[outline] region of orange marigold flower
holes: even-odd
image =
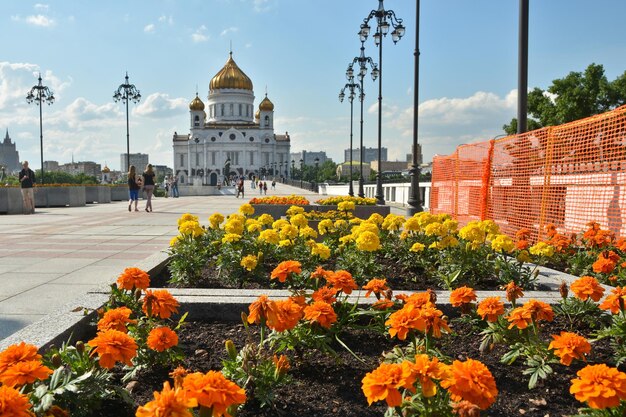
[[[527,228],[520,228],[516,233],[516,238],[519,240],[525,239],[524,240],[528,239],[531,235],[531,231]]]
[[[147,340],[147,345],[149,348],[158,352],[161,352],[170,348],[178,345],[178,337],[176,333],[168,327],[164,326],[153,329],[149,334]]]
[[[515,244],[515,248],[518,250],[524,250],[529,248],[530,246],[530,242],[527,240],[518,240]]]
[[[590,298],[595,302],[600,300],[604,293],[604,289],[598,282],[594,277],[588,276],[583,276],[578,279],[572,283],[570,288],[574,293],[576,297],[584,301]]]
[[[97,327],[98,331],[102,331],[112,329],[127,333],[127,324],[136,324],[138,320],[131,320],[130,316],[133,312],[127,307],[121,307],[106,311],[103,316],[98,322]]]
[[[196,398],[188,398],[183,389],[179,388],[171,389],[169,382],[164,382],[163,389],[160,393],[156,391],[153,394],[155,399],[138,408],[136,412],[136,417],[194,417],[190,409],[198,405]]]
[[[323,327],[329,329],[331,325],[337,321],[337,316],[332,306],[325,302],[321,301],[317,301],[312,304],[305,307],[304,312],[304,318],[310,321],[319,323]]]
[[[431,303],[430,305],[423,306],[420,310],[420,314],[425,323],[425,327],[424,331],[427,333],[432,332],[432,335],[436,338],[440,338],[442,329],[446,331],[446,332],[450,332],[450,329],[446,321],[442,318],[443,312],[434,307]]]
[[[385,400],[389,407],[394,407],[399,406],[402,402],[402,396],[399,390],[401,388],[412,388],[415,378],[412,374],[412,370],[409,363],[406,361],[401,364],[390,364],[384,363],[374,370],[366,374],[362,381],[362,389],[367,399],[369,405],[377,401]]]
[[[321,301],[325,302],[329,304],[333,304],[336,300],[336,295],[339,289],[324,286],[320,288],[312,294],[312,299],[315,301]]]
[[[514,326],[521,330],[527,328],[532,322],[531,312],[523,307],[517,307],[511,311],[507,317],[506,317],[510,324],[507,329],[512,329]]]
[[[578,401],[587,403],[590,408],[601,409],[618,406],[621,400],[626,399],[626,374],[604,364],[589,365],[577,372],[578,378],[573,379],[570,391]]]
[[[174,383],[175,388],[182,388],[182,383],[184,379],[188,374],[189,372],[184,367],[180,366],[179,366],[171,372],[170,371],[169,376],[173,379]]]
[[[450,303],[455,307],[460,307],[465,304],[469,304],[477,299],[476,295],[473,289],[466,286],[457,288],[450,293]]]
[[[626,252],[626,238],[622,237],[623,238],[619,238],[615,244],[616,248],[623,252]]]
[[[592,240],[593,244],[592,246],[594,245],[598,247],[603,247],[612,244],[613,241],[615,236],[613,232],[606,230],[598,230]]]
[[[592,267],[594,272],[599,273],[611,273],[615,268],[620,259],[619,255],[612,251],[602,251],[598,256],[597,260],[593,263]]]
[[[215,371],[210,371],[205,374],[197,372],[187,375],[183,381],[183,385],[188,397],[196,400],[200,406],[212,408],[213,417],[227,416],[231,416],[227,410],[230,406],[244,403],[246,400],[245,390],[233,382],[225,378],[221,372]]]
[[[31,404],[27,396],[21,393],[14,388],[3,384],[0,388],[0,416],[15,417],[31,417],[34,415],[31,411]]]
[[[478,304],[477,313],[484,321],[485,319],[489,322],[496,322],[500,315],[504,314],[504,303],[500,301],[500,297],[490,297],[486,298]]]
[[[460,417],[480,417],[480,408],[476,405],[468,401],[462,400],[464,401],[457,402],[452,404],[452,412]]]
[[[487,367],[478,360],[468,359],[463,362],[456,360],[448,367],[448,377],[441,382],[441,386],[448,389],[450,397],[453,401],[458,401],[465,400],[476,405],[482,409],[486,409],[495,402],[498,391],[496,387],[495,380]]]
[[[446,375],[447,367],[442,363],[440,363],[436,357],[431,360],[427,354],[420,354],[415,356],[415,362],[410,364],[412,373],[420,384],[423,395],[427,398],[432,397],[436,395],[437,387],[433,380],[434,379],[443,379]]]
[[[117,282],[118,287],[122,289],[129,290],[139,289],[144,290],[148,288],[150,284],[150,278],[148,274],[144,271],[138,268],[133,267],[129,268],[126,268],[120,276],[118,277]]]
[[[426,305],[432,304],[432,297],[431,292],[423,292],[415,293],[403,300],[407,304],[412,304],[414,307],[419,308]],[[401,296],[396,296],[397,299]]]
[[[40,360],[42,356],[38,354],[38,350],[36,346],[22,342],[18,344],[11,345],[1,352],[0,353],[0,374],[4,373],[7,369],[17,363],[22,362],[36,360]]]
[[[318,266],[310,275],[311,280],[312,279],[318,279],[323,278],[325,279],[333,274],[333,271],[326,270],[324,269],[320,266]]]
[[[554,349],[555,355],[559,357],[562,364],[569,366],[573,359],[585,360],[585,355],[590,353],[591,349],[590,343],[583,337],[574,333],[562,331],[559,335],[552,335],[553,340],[547,349]]]
[[[276,268],[272,272],[270,278],[274,279],[278,278],[279,282],[284,283],[289,275],[289,274],[294,273],[299,274],[302,272],[301,267],[301,263],[297,261],[285,261],[278,264]]]
[[[167,319],[173,314],[178,312],[179,303],[171,294],[168,290],[162,289],[160,290],[147,290],[143,300],[142,311],[150,317],[158,316],[162,319]]]
[[[295,303],[302,307],[305,307],[307,304],[305,295],[293,295],[288,298],[291,300]]]
[[[258,299],[249,306],[249,313],[247,321],[250,325],[254,323],[258,324],[262,322],[275,321],[276,319],[275,305],[274,301],[270,300],[267,295],[263,294],[258,297]]]
[[[58,406],[54,405],[52,407],[45,412],[44,417],[70,417],[70,412]]]
[[[546,225],[546,233],[548,237],[552,237],[557,233],[556,226],[553,224],[550,224]]]
[[[296,326],[303,315],[303,307],[298,304],[291,299],[281,300],[274,302],[275,311],[275,315],[268,317],[267,326],[272,329],[281,332],[292,329]]]
[[[365,297],[369,297],[372,292],[377,296],[383,292],[389,290],[386,279],[371,279],[366,285],[361,288],[367,290]]]
[[[547,303],[531,299],[524,304],[523,307],[525,310],[529,311],[532,319],[535,322],[542,320],[545,321],[552,321],[554,318],[554,313],[551,306]]]
[[[512,281],[507,284],[505,288],[507,300],[510,302],[512,302],[524,296],[523,295],[522,288],[516,285],[514,281]]]
[[[346,294],[351,294],[352,290],[359,289],[351,274],[347,271],[343,270],[338,270],[340,271],[335,271],[332,275],[326,278],[329,284],[330,284],[339,291],[341,291]]]
[[[390,326],[389,333],[391,337],[396,337],[400,340],[405,340],[409,331],[414,330],[424,331],[426,328],[426,323],[421,314],[421,309],[412,304],[406,304],[403,308],[391,314],[385,324],[386,325]]]
[[[135,357],[137,352],[137,345],[134,339],[125,333],[115,330],[107,330],[98,333],[96,337],[88,342],[88,345],[95,348],[93,351],[99,355],[99,363],[103,368],[112,369],[117,361],[122,362],[129,366],[132,366],[131,359]]]
[[[394,302],[391,300],[385,299],[381,299],[372,304],[372,308],[379,310],[384,310],[392,308],[394,306]]]
[[[38,380],[45,380],[53,371],[49,368],[43,365],[40,360],[32,360],[28,361],[21,361],[11,366],[0,375],[0,381],[5,385],[13,387],[14,386],[20,386],[31,383]]]
[[[290,367],[290,365],[288,357],[284,355],[278,356],[274,354],[272,359],[276,369],[276,373],[280,376],[284,375],[285,374],[289,371]]]
[[[626,300],[626,289],[618,286],[612,290],[611,294],[607,296],[603,302],[599,306],[600,309],[606,310],[610,310],[612,314],[616,314],[623,310],[625,306]]]

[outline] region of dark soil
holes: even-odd
[[[239,413],[238,417],[257,416],[288,416],[311,417],[338,415],[344,417],[383,416],[386,407],[383,402],[369,406],[361,390],[361,379],[379,365],[382,352],[390,350],[397,342],[372,331],[360,330],[351,330],[341,338],[365,363],[359,362],[338,344],[334,347],[339,355],[335,357],[315,351],[295,356],[289,351],[291,366],[291,382],[277,390],[277,401],[274,408],[260,409],[254,401],[249,401]],[[523,363],[516,363],[510,366],[502,365],[499,360],[505,350],[503,346],[496,346],[492,352],[484,354],[479,353],[480,338],[468,323],[452,322],[455,333],[440,340],[438,346],[443,353],[454,359],[464,360],[469,357],[483,361],[494,375],[499,392],[496,403],[483,415],[502,417],[519,416],[565,416],[577,414],[577,408],[583,406],[569,393],[570,381],[584,364],[575,361],[570,368],[559,364],[552,365],[554,374],[531,391],[527,389],[528,379],[522,374],[524,367]],[[245,329],[241,324],[218,322],[190,322],[180,334],[180,346],[184,351],[186,358],[182,365],[191,371],[220,370],[225,355],[224,340],[232,339],[238,349],[251,340],[258,340],[257,328]],[[171,369],[151,369],[138,375],[137,382],[133,382],[132,396],[137,406],[153,399],[153,391],[160,390]],[[594,343],[588,363],[611,363],[610,350],[605,342]],[[109,403],[97,416],[134,416],[134,407]],[[565,323],[549,323],[545,330],[546,338],[551,334],[559,333]]]

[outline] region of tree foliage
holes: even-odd
[[[528,130],[534,130],[542,127],[558,125],[605,112],[620,106],[626,104],[626,71],[613,81],[608,81],[605,75],[603,66],[593,63],[583,72],[571,72],[563,78],[553,80],[552,85],[546,90],[536,87],[528,95]],[[517,121],[515,117],[510,123],[503,126],[504,131],[508,134],[517,134]]]

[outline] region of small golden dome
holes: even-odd
[[[203,102],[198,96],[196,93],[196,97],[191,101],[189,105],[189,109],[192,111],[202,111],[206,108]]]
[[[232,58],[232,53],[231,51],[229,58],[223,68],[211,79],[209,87],[210,91],[217,89],[227,89],[225,88],[236,89],[253,90],[253,84],[249,77],[240,69]]]
[[[274,109],[274,104],[268,99],[267,95],[266,95],[259,105],[259,110],[264,111],[273,111]]]
[[[103,169],[102,168],[102,173],[110,173],[110,168],[109,170],[108,166],[105,165]]]
[[[260,112],[258,109],[255,113],[255,118],[256,120],[260,119]]]

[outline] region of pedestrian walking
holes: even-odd
[[[264,194],[267,195],[267,182],[264,182],[263,187]]]
[[[163,183],[165,192],[165,198],[168,198],[169,196],[170,184],[170,180],[169,176],[166,176]]]
[[[276,183],[275,179],[274,181],[273,179],[271,184],[272,190],[275,190]]]
[[[19,174],[19,179],[23,201],[23,210],[24,214],[31,214],[35,212],[34,196],[34,192],[33,187],[36,182],[35,174],[29,167],[28,161],[24,161],[22,165],[22,169]]]
[[[147,199],[145,209],[146,212],[152,212],[152,198],[155,186],[155,173],[151,164],[147,164],[145,170],[142,174],[143,180],[143,188],[147,195]]]
[[[174,198],[178,198],[179,197],[178,184],[178,178],[175,174],[172,179],[171,184],[172,197]]]
[[[135,166],[131,165],[129,168],[128,175],[129,199],[128,211],[130,212],[134,201],[135,211],[139,211],[138,208],[138,203],[139,191],[143,185],[143,181],[142,177],[137,175]]]
[[[236,198],[238,198],[241,193],[242,199],[244,198],[244,180],[240,178],[237,184],[237,193]]]
[[[263,183],[261,180],[258,184],[259,192],[260,195],[264,194],[263,193]]]

